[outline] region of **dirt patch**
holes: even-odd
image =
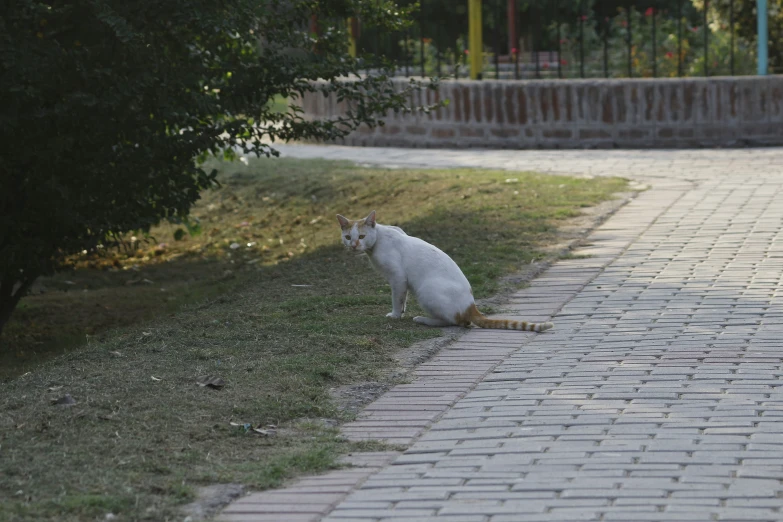
[[[182,511],[185,517],[183,522],[197,522],[205,520],[214,516],[224,507],[244,494],[245,490],[244,486],[237,484],[219,484],[199,488],[197,491],[197,497],[195,501],[183,506]]]
[[[443,334],[442,336],[417,342],[412,345],[397,352],[395,356],[398,366],[388,373],[384,381],[373,381],[338,387],[330,390],[331,395],[337,404],[340,411],[350,416],[358,413],[368,404],[373,402],[395,385],[409,380],[410,370],[430,359],[444,347],[451,343],[467,331],[467,329],[459,327],[442,328]]]

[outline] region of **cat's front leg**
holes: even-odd
[[[385,316],[387,317],[395,319],[400,319],[405,311],[408,291],[407,281],[404,279],[393,279],[390,283],[392,291],[392,302],[393,310]]]

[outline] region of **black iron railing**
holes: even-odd
[[[696,6],[692,0],[529,0],[483,0],[483,78],[512,79],[616,77],[664,77],[756,74],[755,43],[737,33],[737,2],[745,9],[749,0],[700,0]],[[359,40],[359,51],[390,58],[396,66],[396,75],[417,76],[465,77],[469,76],[467,0],[420,0],[421,9],[413,25],[406,32],[386,34],[366,27]]]

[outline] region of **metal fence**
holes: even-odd
[[[748,6],[747,0],[698,0],[699,8],[690,0],[635,0],[551,0],[544,2],[484,0],[482,18],[484,52],[482,77],[495,79],[659,77],[734,75],[756,74],[756,50],[751,38],[743,38],[738,31],[739,9]],[[403,33],[384,33],[371,27],[363,27],[357,43],[360,52],[388,57],[396,65],[396,75],[413,76],[467,77],[469,73],[467,40],[468,18],[466,1],[420,0],[421,9],[413,26]]]

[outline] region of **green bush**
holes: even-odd
[[[708,75],[730,74],[731,33],[727,24],[713,11],[708,12],[708,23],[706,28],[700,16],[683,16],[678,23],[677,15],[670,10],[657,11],[632,9],[630,20],[631,31],[630,54],[633,77],[678,77],[678,52],[681,58],[682,76],[705,76],[704,31],[708,31],[707,40]],[[596,20],[592,10],[585,20],[583,38],[586,76],[604,76],[604,34],[606,34],[607,66],[610,77],[627,77],[629,56],[627,11],[621,8],[616,16]],[[580,76],[580,45],[578,21],[571,24],[562,24],[560,33],[569,37],[561,39],[563,76],[576,77]],[[734,74],[752,74],[755,70],[755,48],[742,36],[734,35]],[[655,40],[653,40],[653,16],[655,16]],[[548,33],[557,31],[553,26]]]
[[[358,71],[356,62],[347,56],[347,40],[343,20],[352,14],[392,31],[405,27],[408,11],[387,0],[368,2],[360,0],[300,0],[152,1],[90,0],[62,1],[10,0],[0,7],[0,134],[5,152],[0,158],[0,332],[17,302],[37,277],[60,268],[68,255],[114,243],[129,230],[146,230],[162,219],[184,219],[202,190],[215,184],[215,174],[200,167],[209,154],[272,153],[268,141],[302,138],[325,139],[343,136],[362,123],[377,125],[376,117],[390,110],[408,110],[409,91],[395,92],[386,76],[347,79]],[[351,107],[346,116],[326,121],[305,121],[296,102],[305,92],[334,92]],[[293,100],[285,112],[274,111],[276,96]],[[308,22],[314,14],[318,18],[319,33],[310,33]]]

